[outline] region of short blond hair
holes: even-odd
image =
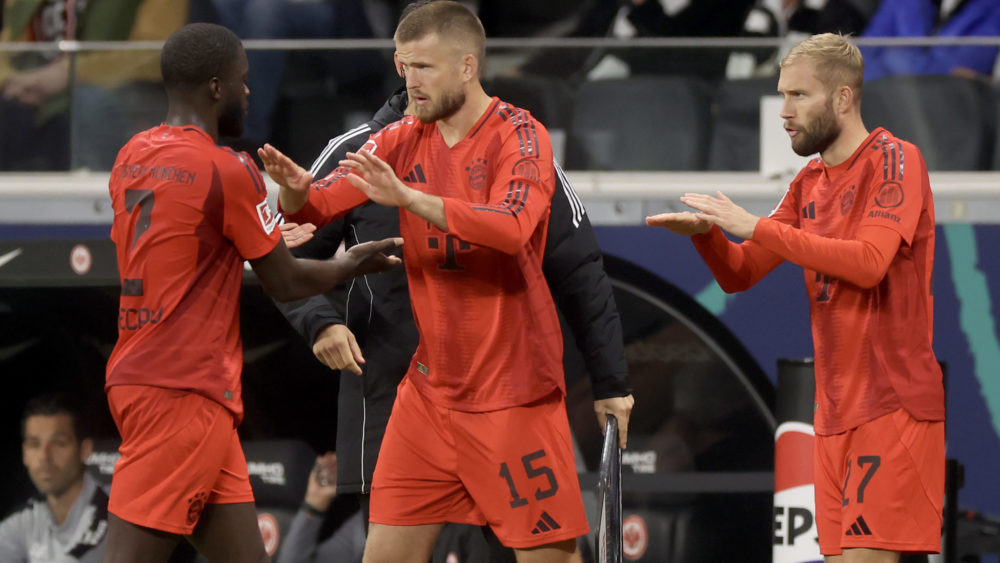
[[[864,75],[864,60],[859,48],[842,35],[830,33],[825,33],[811,36],[793,47],[780,62],[780,68],[784,68],[802,59],[806,59],[814,63],[816,78],[825,85],[830,93],[842,86],[849,86],[854,92],[855,104],[860,104]]]
[[[485,34],[484,29],[478,17],[462,4],[448,0],[434,0],[423,2],[415,2],[413,8],[408,7],[397,27],[394,36],[396,42],[403,43],[418,40],[430,34],[437,34],[449,44],[459,44],[473,54],[478,61],[481,73],[485,63]]]

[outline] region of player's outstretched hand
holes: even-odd
[[[364,192],[367,197],[377,204],[394,207],[407,208],[413,199],[413,190],[404,184],[396,175],[391,166],[372,153],[363,150],[357,153],[348,152],[345,160],[339,161],[340,165],[350,168],[354,173],[347,176],[347,180],[356,188]]]
[[[595,401],[594,407],[602,433],[605,431],[607,420],[607,415],[614,415],[618,422],[618,440],[620,449],[625,449],[627,445],[627,440],[629,419],[634,403],[634,399],[631,394],[624,397],[614,397]]]
[[[280,186],[290,188],[296,191],[307,191],[312,181],[312,175],[276,148],[269,144],[258,149],[258,154],[262,161],[269,176]]]
[[[322,328],[318,333],[312,348],[315,357],[323,364],[334,370],[346,370],[358,375],[363,374],[360,365],[366,363],[353,332],[344,324],[331,324]]]
[[[307,223],[301,224],[288,222],[280,225],[279,228],[286,245],[289,249],[297,247],[312,239],[316,230],[316,226],[311,223]]]
[[[403,239],[399,237],[393,237],[380,240],[362,243],[351,247],[339,260],[343,260],[352,266],[353,276],[380,272],[400,264],[401,260],[399,257],[387,254],[389,252],[403,244]]]
[[[321,456],[317,457],[314,467],[310,474],[306,490],[305,503],[317,511],[322,512],[328,510],[336,496],[337,470],[337,457],[335,452],[328,452]]]
[[[711,227],[711,223],[692,212],[687,211],[683,212],[666,213],[650,216],[646,218],[646,225],[653,226],[663,227],[677,234],[689,236],[699,234],[703,234],[709,231]]]
[[[308,198],[308,191],[313,179],[310,173],[270,144],[266,144],[258,150],[258,155],[261,159],[269,176],[280,186],[279,199],[283,211],[291,213],[297,211],[304,205]]]
[[[704,194],[688,193],[680,198],[683,203],[699,211],[696,216],[715,225],[736,236],[748,240],[752,239],[756,225],[760,218],[750,213],[736,204],[720,191],[714,196]]]

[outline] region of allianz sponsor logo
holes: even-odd
[[[97,468],[101,475],[112,475],[116,463],[121,456],[117,451],[94,451],[87,459],[86,464]]]
[[[642,474],[648,474],[655,473],[656,469],[657,453],[651,450],[647,451],[623,452],[622,457],[622,465],[631,467],[633,473]]]
[[[248,461],[248,472],[250,476],[258,476],[264,483],[274,485],[286,485],[285,467],[281,462],[266,462]]]

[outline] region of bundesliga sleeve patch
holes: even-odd
[[[256,205],[258,217],[265,233],[269,235],[272,233],[278,221],[278,217],[270,208],[267,201],[265,200]]]
[[[366,151],[370,153],[375,154],[378,147],[377,143],[372,139],[368,139],[365,143],[357,152]]]

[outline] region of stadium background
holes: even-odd
[[[774,384],[778,358],[806,358],[812,351],[801,269],[785,264],[751,291],[733,296],[724,296],[687,240],[640,224],[645,214],[675,208],[677,196],[691,185],[743,195],[757,213],[764,213],[790,179],[787,175],[765,176],[751,170],[735,172],[710,166],[720,90],[698,84],[694,93],[711,99],[706,121],[684,122],[684,128],[659,120],[702,111],[686,109],[649,118],[651,129],[631,132],[642,145],[665,145],[672,155],[691,150],[691,166],[680,165],[667,172],[657,166],[598,163],[585,157],[626,141],[577,137],[572,132],[577,91],[514,101],[538,113],[550,128],[564,130],[564,155],[570,175],[590,213],[604,252],[644,269],[684,293],[717,318]],[[101,260],[110,219],[104,198],[106,172],[76,171],[67,173],[0,174],[0,256],[36,244],[44,253],[34,263],[19,265],[20,254],[0,268],[0,375],[7,387],[0,424],[15,429],[20,406],[29,395],[46,388],[67,387],[85,393],[97,417],[99,432],[112,433],[100,393],[102,359],[113,341],[115,294]],[[1000,297],[1000,268],[993,257],[1000,242],[1000,179],[996,119],[1000,91],[990,90],[989,106],[951,107],[948,103],[917,106],[927,113],[908,117],[933,126],[954,124],[964,141],[981,136],[961,152],[990,155],[961,173],[944,164],[932,176],[939,218],[935,279],[935,351],[948,366],[948,455],[966,465],[966,482],[959,494],[959,508],[1000,517],[1000,492],[995,475],[1000,463],[1000,342],[997,336],[997,301]],[[334,379],[309,361],[307,352],[250,282],[243,320],[249,366],[255,357],[271,355],[273,363],[293,366],[279,374],[248,372],[247,421],[242,432],[252,437],[289,437],[309,426],[306,438],[314,448],[329,447],[332,435]],[[310,160],[327,139],[376,109],[390,89],[383,86],[362,92],[326,88],[310,73],[329,47],[385,52],[385,43],[374,42],[316,42],[296,51],[275,113],[275,140],[301,162]],[[20,470],[17,439],[7,431],[1,459],[7,480],[0,503],[8,509],[31,487]],[[605,110],[623,121],[646,110],[612,93]],[[495,88],[517,98],[524,83],[543,90],[563,88],[544,81],[497,79]],[[72,271],[70,250],[78,244],[88,246],[95,261],[84,275]],[[503,61],[521,46],[517,41],[493,41],[490,52]],[[717,41],[683,49],[746,49],[759,44]],[[598,40],[576,44],[576,48],[619,48]],[[638,394],[637,409],[655,408],[655,399]],[[650,48],[677,49],[669,40],[648,42]],[[278,42],[256,42],[258,49],[289,47]],[[541,41],[535,47],[558,50],[567,46]],[[881,123],[908,138],[890,123],[867,122],[870,128]],[[304,413],[305,422],[292,423],[295,413]],[[683,95],[669,96],[675,107]],[[756,155],[759,148],[748,145],[744,149]],[[756,88],[772,79],[757,79]]]

